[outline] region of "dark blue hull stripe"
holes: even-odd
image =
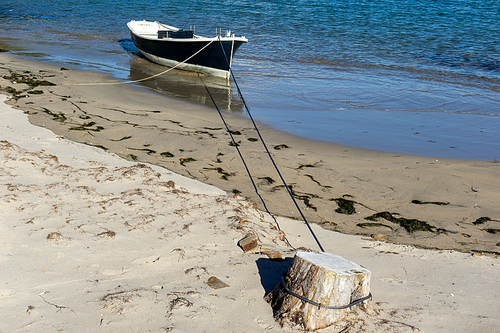
[[[131,33],[134,43],[139,50],[152,55],[156,56],[160,58],[182,62],[189,58],[211,42],[209,41],[196,42],[198,41],[181,42],[168,40],[154,40],[143,38]],[[225,55],[231,57],[231,47],[233,55],[244,42],[238,41],[234,41],[234,47],[232,41],[215,41],[199,53],[187,61],[186,63],[194,65],[208,67],[225,71],[229,70],[230,59],[226,59]],[[220,47],[222,43],[224,50]]]

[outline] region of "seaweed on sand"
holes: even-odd
[[[263,181],[262,183],[265,185],[270,185],[274,183],[276,181],[270,177],[266,177],[268,176],[264,177],[259,177],[258,179]]]
[[[185,163],[196,161],[196,159],[189,157],[185,158],[180,158],[179,160],[181,165],[184,166],[185,166]]]
[[[232,176],[235,174],[232,174],[226,171],[220,167],[214,168],[205,168],[207,167],[203,168],[207,170],[212,170],[216,171],[220,174],[223,175],[219,178],[226,180],[228,180],[230,176]]]
[[[301,170],[306,167],[310,168],[314,168],[318,166],[311,164],[302,164],[297,168],[295,169],[300,170]]]
[[[304,175],[311,179],[311,181],[315,182],[318,186],[320,186],[324,188],[332,188],[332,186],[326,185],[321,184],[320,182],[315,179],[312,175],[308,174]]]
[[[125,136],[121,138],[116,140],[117,139],[110,139],[110,141],[118,142],[120,141],[127,140],[133,137],[131,136]]]
[[[132,150],[141,151],[145,152],[147,155],[151,155],[156,154],[156,151],[151,149],[145,148],[126,148]]]
[[[52,112],[46,108],[42,107],[42,111],[47,114],[53,117],[52,120],[60,122],[65,122],[67,119],[63,113],[61,113],[57,114]]]
[[[318,198],[320,197],[314,194],[298,192],[294,190],[293,185],[288,185],[288,187],[293,197],[302,201],[303,201],[306,206],[307,207],[314,210],[315,211],[317,211],[317,207],[314,206],[310,201],[310,199],[314,198]]]
[[[417,219],[409,219],[402,217],[395,217],[395,215],[400,215],[395,213],[391,213],[386,211],[387,212],[382,212],[374,214],[365,218],[367,220],[376,221],[380,218],[384,218],[388,221],[398,224],[405,228],[407,232],[412,233],[415,231],[422,231],[435,232],[436,227],[431,225],[424,221],[421,221]]]
[[[175,156],[171,153],[167,151],[168,152],[164,152],[160,153],[160,156],[167,157],[173,157]]]
[[[12,73],[10,76],[4,75],[3,78],[12,82],[21,83],[27,84],[28,85],[32,88],[40,86],[55,86],[55,84],[51,82],[44,80],[40,80],[29,76],[16,73]]]
[[[412,200],[411,203],[416,204],[424,205],[425,204],[442,205],[448,205],[451,203],[447,202],[426,202],[418,200]]]
[[[356,211],[354,205],[355,201],[342,198],[333,198],[335,199],[330,199],[330,201],[335,201],[339,207],[334,211],[340,214],[352,215],[352,214],[356,213]]]
[[[482,224],[489,221],[497,222],[500,222],[500,221],[491,219],[490,217],[482,217],[478,218],[475,222],[474,220],[473,224],[476,225]]]
[[[290,147],[285,144],[281,144],[279,145],[275,145],[274,148],[276,150],[280,150],[285,149]]]
[[[82,131],[90,131],[99,132],[105,128],[101,126],[96,126],[96,128],[90,128],[96,124],[95,122],[88,122],[76,127],[70,127],[69,130]]]

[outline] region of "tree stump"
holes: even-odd
[[[347,260],[339,256],[327,253],[297,252],[286,274],[281,281],[265,298],[275,311],[274,317],[283,327],[290,328],[301,324],[306,331],[315,330],[327,327],[343,318],[351,308],[331,309],[326,307],[343,307],[357,301],[357,305],[366,308],[370,306],[371,297],[370,290],[370,280],[371,274],[369,270],[357,264]],[[302,301],[299,297],[305,298]]]

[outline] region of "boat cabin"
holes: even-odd
[[[189,39],[194,37],[194,31],[188,30],[180,30],[176,31],[166,30],[158,30],[158,39],[170,38],[175,39]]]

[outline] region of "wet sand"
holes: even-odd
[[[389,242],[434,249],[450,249],[499,255],[500,251],[500,207],[500,170],[497,162],[431,158],[381,152],[304,139],[259,125],[259,129],[278,166],[308,221],[320,224],[325,228],[348,234],[376,235]],[[249,198],[263,208],[253,188],[218,114],[213,109],[178,101],[130,84],[107,84],[118,80],[99,73],[78,71],[34,62],[3,53],[0,83],[3,91],[10,90],[15,96],[9,104],[28,113],[30,121],[68,139],[102,148],[132,161],[152,163],[197,180]],[[225,113],[225,118],[239,146],[260,193],[272,213],[296,219],[300,217],[271,163],[250,121],[242,116]],[[39,82],[44,80],[54,84],[49,86],[19,83],[23,78]]]

